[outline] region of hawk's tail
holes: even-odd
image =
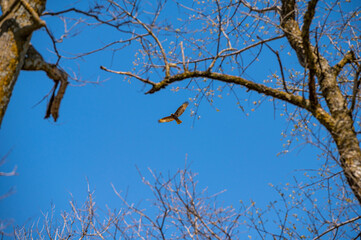
[[[177,118],[175,118],[175,119],[178,125],[179,124],[183,122]]]

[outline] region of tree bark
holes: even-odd
[[[45,8],[46,0],[2,0],[1,2],[2,16],[0,16],[0,127],[10,100],[14,86],[18,77],[19,73],[23,66],[25,57],[28,50],[31,37],[33,32],[43,26],[44,24],[39,17]]]
[[[340,157],[340,161],[345,175],[351,188],[361,205],[361,152],[358,139],[354,127],[354,123],[351,112],[348,108],[346,99],[342,94],[337,82],[337,78],[340,71],[341,65],[345,65],[354,55],[348,53],[342,61],[342,64],[338,64],[334,67],[330,66],[328,61],[324,57],[317,53],[317,49],[311,45],[309,41],[308,30],[303,28],[301,33],[298,23],[295,18],[296,4],[294,0],[282,0],[281,22],[281,26],[291,46],[295,51],[298,57],[300,64],[304,67],[315,71],[319,84],[320,91],[328,107],[330,115],[333,120],[328,124],[323,123],[319,115],[312,111],[312,114],[327,128],[336,144]],[[313,0],[309,4],[307,11],[304,16],[304,23],[310,25],[313,17],[312,11],[314,11],[317,1]],[[313,65],[313,70],[308,67]]]

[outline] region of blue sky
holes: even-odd
[[[315,148],[307,147],[301,151],[296,150],[286,155],[277,156],[283,149],[284,140],[281,135],[288,123],[279,111],[274,111],[272,103],[266,101],[256,111],[252,111],[252,103],[244,101],[249,95],[242,90],[237,89],[249,116],[238,108],[234,97],[225,95],[214,103],[219,112],[203,100],[198,112],[201,117],[198,121],[190,116],[190,111],[195,107],[191,104],[181,118],[183,123],[178,125],[174,122],[159,124],[156,120],[173,112],[185,101],[195,96],[192,91],[172,92],[170,86],[165,90],[152,95],[145,95],[143,85],[134,80],[130,84],[119,76],[99,71],[99,65],[111,66],[115,69],[121,66],[123,71],[130,67],[135,50],[131,47],[122,52],[123,57],[118,57],[115,63],[109,59],[111,52],[97,54],[77,63],[80,67],[80,75],[86,80],[108,80],[99,84],[88,84],[84,86],[69,86],[61,106],[59,122],[43,119],[45,114],[46,100],[36,105],[52,88],[52,81],[48,79],[44,73],[22,71],[17,82],[0,131],[0,156],[4,155],[11,150],[6,164],[2,167],[2,171],[10,170],[17,165],[19,176],[3,178],[0,184],[1,193],[5,193],[11,187],[16,187],[16,193],[0,202],[0,218],[14,219],[16,224],[21,225],[30,221],[35,221],[54,204],[58,212],[68,209],[68,201],[72,196],[81,203],[85,198],[88,178],[91,188],[95,190],[96,202],[101,207],[108,205],[115,209],[119,202],[111,187],[112,182],[119,190],[128,191],[129,201],[140,202],[149,197],[150,192],[141,182],[136,166],[146,175],[148,168],[165,173],[173,173],[184,166],[186,158],[191,165],[191,169],[199,174],[197,178],[201,187],[207,187],[211,194],[227,189],[219,200],[226,205],[237,204],[240,199],[247,201],[251,199],[262,205],[276,198],[277,194],[268,184],[286,183],[292,180],[296,169],[314,169],[320,166]],[[115,37],[106,32],[102,35],[86,32],[77,39],[77,44],[68,46],[71,51],[80,52],[88,47],[90,34],[97,44],[104,39]],[[32,42],[45,56],[48,61],[54,61],[54,57],[49,51],[50,45],[43,32],[34,33]],[[259,72],[254,72],[253,78],[267,74],[273,69],[278,69],[278,63],[274,61]],[[48,7],[54,9],[62,7],[49,2]],[[70,66],[76,70],[77,65]]]

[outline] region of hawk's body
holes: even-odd
[[[160,123],[165,122],[169,122],[174,120],[178,123],[177,124],[183,123],[182,122],[178,117],[183,114],[189,103],[187,102],[184,103],[179,107],[175,113],[170,115],[170,116],[165,117],[159,120]]]

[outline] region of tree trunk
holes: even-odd
[[[43,25],[38,16],[44,11],[46,0],[3,0],[0,2],[3,15],[0,18],[0,127],[10,99],[12,92],[20,71],[22,69],[32,34],[34,30],[38,29]]]
[[[337,82],[337,78],[340,71],[340,66],[331,67],[328,61],[316,51],[315,47],[310,44],[309,39],[309,34],[308,29],[303,28],[306,24],[310,25],[313,17],[313,13],[318,0],[310,1],[307,10],[304,16],[304,25],[301,32],[299,25],[295,18],[296,6],[295,0],[282,0],[281,25],[288,40],[291,46],[295,51],[301,65],[310,71],[313,70],[319,81],[319,85],[320,91],[328,107],[331,121],[325,122],[323,116],[317,115],[314,109],[322,107],[315,103],[311,111],[315,118],[319,120],[327,129],[330,133],[336,144],[339,153],[341,165],[345,175],[352,190],[361,205],[361,151],[355,130],[351,112],[348,107],[348,104],[339,87]],[[352,54],[346,54],[343,61],[343,66],[352,58]]]
[[[337,84],[336,74],[333,73],[332,68],[328,66],[319,77],[320,81],[320,87],[329,109],[332,117],[335,119],[335,124],[332,129],[329,130],[337,146],[340,157],[341,165],[349,184],[360,204],[361,204],[361,152],[357,135],[354,129],[354,122],[352,118],[351,112],[348,108],[346,100],[342,94]]]

